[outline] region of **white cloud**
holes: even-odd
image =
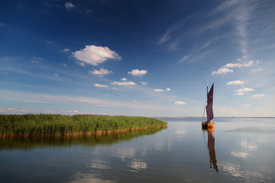
[[[76,8],[76,6],[69,2],[65,2],[65,6],[68,10],[72,10],[72,9]]]
[[[156,89],[153,91],[159,92],[163,92],[163,90],[161,89]]]
[[[134,100],[134,102],[137,102],[137,100]]]
[[[144,70],[133,69],[133,70],[128,72],[128,74],[132,74],[133,76],[137,76],[141,77],[141,76],[146,74],[148,71]]]
[[[0,112],[4,112],[6,111],[2,108],[0,108]]]
[[[254,89],[248,88],[242,88],[235,91],[236,92],[241,93],[245,92],[254,91]]]
[[[8,108],[8,110],[16,110],[13,108]]]
[[[263,99],[261,98],[267,95],[264,94],[257,94],[250,97],[257,99]]]
[[[54,76],[58,76],[58,74],[54,74]]]
[[[127,79],[125,78],[123,78],[119,80],[123,81],[127,81]]]
[[[125,86],[133,86],[137,84],[131,81],[120,82],[116,81],[115,81],[111,83],[112,85]]]
[[[77,64],[83,67],[85,67],[85,64],[82,62],[76,62]]]
[[[103,75],[107,75],[113,72],[106,69],[102,68],[99,70],[94,69],[92,72],[90,69],[89,74],[98,75],[99,77],[103,77]]]
[[[158,45],[159,45],[167,41],[170,37],[169,38],[170,31],[173,29],[168,29],[166,33],[162,36],[158,43]]]
[[[236,81],[231,81],[226,84],[228,85],[236,85],[243,84],[245,82],[238,80],[234,80]]]
[[[236,63],[229,63],[224,66],[225,67],[230,67],[228,68],[236,67],[240,67],[238,68],[243,67],[248,67],[253,65],[253,61],[248,61],[250,62],[246,64]]]
[[[67,48],[63,49],[65,50],[61,50],[61,52],[69,52],[71,50]]]
[[[212,72],[211,75],[219,74],[223,74],[222,75],[227,73],[230,72],[235,72],[231,69],[227,68],[222,67],[224,68],[220,68],[219,70],[215,71]]]
[[[257,68],[259,69],[254,69],[251,71],[256,72],[263,70],[261,69],[263,68]]]
[[[95,66],[99,64],[100,63],[102,63],[108,59],[121,59],[121,58],[116,52],[111,50],[107,47],[104,47],[92,45],[86,45],[85,48],[78,51],[73,52],[72,55],[78,60]]]
[[[149,83],[141,81],[140,84],[145,85],[147,85]]]
[[[179,61],[180,63],[188,59],[191,55],[187,55],[185,56]]]
[[[38,63],[36,64],[40,63],[36,60],[31,60],[32,63]]]
[[[64,67],[68,67],[68,65],[64,63],[60,64],[64,66]]]
[[[93,85],[96,87],[108,87],[108,85],[104,85],[96,83],[96,84]]]
[[[240,106],[250,106],[250,104],[243,104]]]
[[[181,101],[177,101],[173,104],[178,105],[183,105],[187,103],[182,101]]]
[[[78,113],[78,111],[76,110],[72,111],[75,113]]]
[[[165,89],[168,91],[171,91],[171,89],[169,88]]]
[[[217,74],[225,74],[229,72],[235,72],[231,69],[228,68],[239,67],[239,68],[242,67],[248,67],[252,65],[253,65],[253,61],[249,61],[247,64],[235,63],[228,63],[223,67],[216,71],[214,71],[210,74],[212,75]]]
[[[233,94],[236,95],[244,95],[244,93],[236,93],[238,94]]]

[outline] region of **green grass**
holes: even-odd
[[[123,130],[128,130],[145,127],[166,126],[167,122],[160,120],[152,118],[142,117],[120,116],[113,116],[91,115],[76,115],[72,116],[64,115],[38,114],[39,115],[31,114],[27,114],[23,115],[0,115],[0,135],[4,136],[9,135],[17,136],[30,135],[28,136],[37,135],[55,135],[57,134],[62,135],[78,133],[93,133],[110,131]]]

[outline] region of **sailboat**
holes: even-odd
[[[207,121],[203,122],[202,123],[202,128],[206,129],[209,128],[213,128],[215,127],[215,123],[214,125],[213,121],[214,116],[213,111],[213,95],[214,83],[213,83],[209,91],[208,90],[208,83],[207,86],[207,104],[205,108],[206,110],[207,117]]]

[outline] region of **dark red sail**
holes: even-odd
[[[213,91],[214,83],[213,83],[210,90],[209,91],[207,95],[207,104],[206,109],[207,117],[207,121],[209,121],[213,119],[214,117],[213,112],[213,108],[212,110],[213,106]]]

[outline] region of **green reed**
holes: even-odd
[[[29,135],[50,135],[61,134],[63,135],[75,133],[89,133],[103,131],[101,132],[120,130],[129,130],[137,128],[146,127],[163,126],[167,125],[167,122],[160,120],[152,118],[145,117],[125,116],[114,116],[92,115],[78,115],[70,116],[66,115],[46,114],[27,114],[23,115],[0,115],[0,135],[12,135],[16,136]]]

